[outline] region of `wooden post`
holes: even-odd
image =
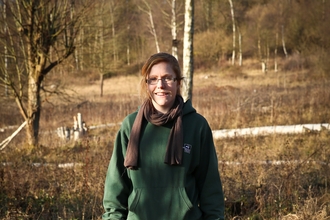
[[[70,139],[70,129],[67,127],[66,126],[64,133],[65,138],[68,142]]]
[[[82,117],[81,113],[78,113],[77,115],[78,123],[78,127],[79,133],[82,133],[83,129],[82,122]]]
[[[72,117],[74,118],[73,133],[73,138],[74,140],[78,140],[79,138],[79,126],[78,121],[76,116]]]
[[[85,130],[84,126],[85,128],[85,125],[82,119],[82,115],[81,113],[77,113],[77,118],[75,115],[74,118],[74,123],[73,134],[74,140],[77,140],[84,136],[86,128]]]
[[[73,126],[71,131],[69,127],[61,127],[57,128],[57,133],[58,135],[61,139],[69,141],[71,138],[72,135],[73,140],[77,140],[84,136],[88,129],[86,126],[85,122],[83,122],[81,113],[78,113],[77,116],[73,116]]]

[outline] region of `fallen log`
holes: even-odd
[[[17,134],[24,128],[27,123],[27,121],[23,122],[21,126],[11,135],[2,142],[0,144],[0,151],[4,149]]]

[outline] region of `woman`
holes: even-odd
[[[151,56],[142,67],[141,96],[145,99],[139,110],[129,115],[124,119],[115,141],[113,152],[106,177],[103,203],[105,210],[102,219],[156,220],[175,220],[224,219],[224,200],[221,181],[219,176],[217,159],[211,130],[205,118],[198,114],[192,106],[191,101],[184,102],[180,94],[180,88],[182,77],[178,62],[172,55],[165,53],[158,53]]]

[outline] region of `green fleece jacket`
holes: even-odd
[[[104,205],[105,212],[102,217],[105,220],[122,220],[126,219],[131,220],[214,220],[224,219],[224,199],[221,181],[218,170],[218,164],[211,130],[205,118],[198,114],[192,106],[189,100],[184,104],[183,111],[183,129],[184,135],[183,158],[183,164],[179,166],[171,166],[164,163],[166,148],[171,125],[160,126],[156,126],[146,121],[143,123],[139,147],[138,170],[129,170],[124,167],[124,160],[131,129],[135,119],[137,112],[130,114],[124,119],[115,141],[113,152],[108,169],[105,182],[103,205]]]

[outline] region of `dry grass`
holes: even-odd
[[[69,94],[74,98],[70,103],[54,97],[43,106],[41,125],[41,146],[35,150],[24,147],[24,136],[22,132],[1,154],[1,161],[7,164],[0,166],[0,219],[99,219],[103,211],[102,206],[103,184],[105,175],[118,125],[101,129],[90,130],[88,136],[77,142],[60,140],[53,131],[60,126],[72,126],[72,117],[80,111],[87,125],[94,125],[119,122],[129,113],[135,110],[139,104],[137,86],[139,80],[137,76],[121,76],[107,79],[104,84],[104,96],[100,98],[98,82],[78,83],[80,79],[75,79],[75,84],[69,87],[76,92]],[[329,219],[330,211],[330,196],[328,187],[330,174],[329,129],[321,132],[314,132],[296,135],[273,135],[262,137],[241,137],[215,140],[226,199],[226,219]],[[205,116],[213,129],[225,129],[272,125],[278,125],[312,123],[330,123],[330,82],[326,79],[315,78],[311,71],[284,72],[263,74],[258,71],[235,68],[229,68],[206,73],[196,73],[194,80],[193,103],[199,113]],[[19,117],[14,105],[7,101],[6,105],[0,105],[1,125],[20,124]],[[63,163],[75,163],[75,167],[67,168],[59,167]],[[0,140],[4,139],[12,130],[0,133]],[[271,161],[282,161],[272,165]]]

